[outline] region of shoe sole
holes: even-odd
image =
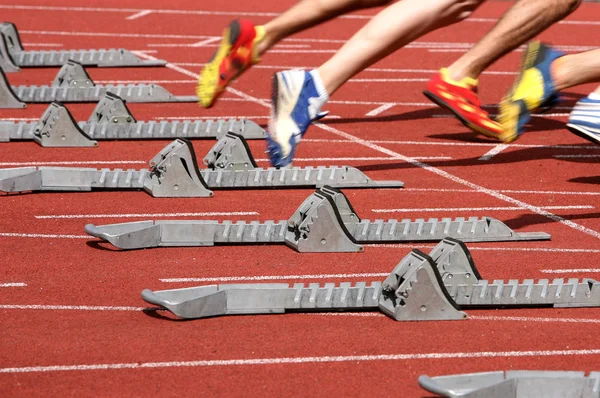
[[[231,50],[238,38],[240,33],[240,26],[238,21],[233,21],[225,30],[219,47],[203,70],[198,81],[197,94],[201,106],[207,108],[211,107],[219,96],[225,89],[228,83],[219,87],[220,77],[220,67],[224,59],[231,54]],[[236,77],[243,70],[239,70],[232,79]]]
[[[571,125],[570,123],[566,125],[567,129],[572,133],[580,137],[598,145],[600,145],[600,134],[597,134],[590,132],[586,129],[582,127],[572,124]]]
[[[495,133],[475,125],[466,119],[452,108],[452,107],[443,100],[433,93],[427,90],[423,91],[423,93],[427,98],[439,106],[449,111],[466,127],[478,133],[480,133],[486,136],[494,139],[499,140],[499,136]]]

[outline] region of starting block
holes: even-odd
[[[168,63],[163,60],[142,60],[133,53],[125,49],[58,50],[26,51],[23,46],[16,26],[9,22],[1,22],[0,27],[0,65],[5,72],[18,72],[23,67],[59,67],[63,65],[69,60],[75,61],[85,66],[106,67],[137,67],[164,66]]]
[[[0,108],[24,108],[26,103],[50,103],[55,101],[65,103],[75,102],[73,103],[97,102],[108,92],[112,92],[127,101],[134,103],[179,102],[197,102],[197,96],[175,96],[161,86],[152,84],[138,84],[96,85],[89,76],[83,66],[75,61],[69,60],[60,70],[50,86],[10,86],[3,70],[0,77]]]
[[[253,167],[241,170],[230,168],[219,168],[199,169],[193,147],[189,140],[177,139],[167,146],[149,162],[150,169],[137,170],[49,167],[44,166],[0,169],[0,190],[7,192],[42,191],[90,191],[94,189],[142,189],[156,197],[213,197],[212,189],[243,189],[320,187],[326,184],[348,188],[400,188],[404,184],[399,181],[373,181],[357,169],[345,166],[318,167],[268,168]],[[237,140],[244,140],[239,135]]]
[[[448,236],[468,242],[548,240],[552,236],[542,232],[517,233],[498,220],[487,217],[456,218],[404,220],[361,220],[343,193],[336,189],[326,186],[316,191],[305,200],[289,220],[259,222],[198,220],[156,221],[145,221],[98,226],[89,224],[84,228],[88,234],[106,241],[121,249],[133,249],[174,246],[208,246],[234,244],[285,244],[300,252],[363,252],[363,243],[387,243],[413,241],[438,241]]]
[[[590,279],[568,279],[540,280],[536,282],[532,280],[489,281],[480,279],[472,261],[460,262],[472,257],[463,242],[446,237],[432,252],[438,260],[415,249],[403,258],[383,282],[344,282],[339,284],[327,283],[322,286],[318,283],[276,284],[226,284],[158,291],[144,290],[141,295],[144,300],[168,310],[179,317],[189,319],[223,315],[284,313],[288,311],[379,311],[398,321],[418,321],[461,320],[469,318],[464,309],[481,309],[515,307],[560,307],[565,308],[588,307],[600,307],[600,282]],[[449,262],[453,271],[463,272],[463,276],[470,275],[469,282],[453,277],[447,268]]]
[[[134,117],[123,99],[109,92],[101,99],[87,122],[76,122],[67,108],[62,103],[52,102],[38,122],[0,122],[0,142],[7,142],[17,140],[32,140],[44,147],[87,147],[99,145],[96,140],[119,140],[174,139],[178,138],[199,139],[220,138],[230,131],[248,139],[263,139],[266,135],[265,131],[258,125],[252,121],[243,119],[217,120],[171,121],[139,121]]]
[[[418,382],[421,387],[429,392],[445,397],[452,398],[456,397],[471,398],[528,398],[533,397],[556,398],[600,398],[600,372],[590,372],[587,376],[585,372],[574,371],[500,371],[432,377],[424,375],[419,377]]]

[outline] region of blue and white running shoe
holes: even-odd
[[[571,112],[567,126],[568,130],[577,135],[596,144],[600,144],[600,96],[593,94],[579,101]]]
[[[267,138],[269,155],[271,163],[274,167],[285,167],[292,162],[296,148],[311,123],[325,116],[328,112],[320,112],[321,107],[328,101],[328,95],[317,71],[290,70],[277,73],[272,78],[272,105]]]

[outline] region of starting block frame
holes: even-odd
[[[577,371],[532,371],[513,370],[509,371],[498,371],[430,377],[426,375],[419,376],[418,384],[427,391],[448,398],[460,397],[465,398],[528,398],[533,397],[556,398],[570,397],[585,398],[600,398],[600,372],[592,372],[588,373]]]
[[[9,22],[1,22],[0,27],[0,67],[6,72],[18,72],[22,68],[49,67],[61,67],[69,60],[73,60],[85,66],[102,67],[147,67],[164,66],[168,63],[164,60],[143,60],[130,51],[122,48],[116,49],[63,50],[54,50],[26,51],[23,46],[16,25]]]
[[[523,307],[542,307],[567,308],[600,307],[600,282],[590,279],[577,279],[531,280],[487,281],[480,278],[466,246],[459,240],[446,238],[435,247],[429,256],[416,249],[403,258],[383,282],[345,282],[338,284],[298,283],[291,286],[287,284],[224,284],[158,291],[142,290],[142,298],[149,303],[165,308],[181,318],[190,319],[224,315],[282,313],[289,311],[347,311],[364,310],[379,311],[398,321],[428,321],[469,319],[465,309]],[[453,278],[447,267],[453,271],[471,276],[469,281]]]
[[[175,96],[159,85],[149,84],[138,84],[96,85],[92,80],[82,65],[70,59],[59,71],[55,79],[51,85],[41,86],[10,86],[5,73],[1,70],[0,83],[0,109],[7,108],[24,108],[26,103],[49,103],[53,102],[70,103],[98,102],[107,92],[111,92],[131,103],[197,102],[197,96]]]
[[[84,228],[88,234],[106,241],[121,249],[133,249],[180,246],[206,246],[236,244],[285,244],[299,252],[363,252],[365,243],[389,243],[413,241],[438,241],[448,236],[468,242],[546,240],[552,237],[548,234],[541,232],[517,233],[498,220],[487,217],[458,218],[403,220],[361,220],[343,193],[336,189],[326,186],[316,191],[303,202],[290,219],[278,221],[219,221],[209,220],[145,221],[97,226],[89,224]]]
[[[108,91],[100,100],[87,122],[76,122],[72,115],[64,104],[57,102],[51,103],[38,122],[0,122],[0,142],[32,140],[44,147],[89,147],[98,145],[97,140],[149,140],[186,138],[187,139],[208,139],[221,138],[229,132],[237,134],[245,139],[263,139],[266,135],[265,130],[252,121],[244,119],[215,120],[165,121],[138,121],[133,115],[124,100]]]
[[[7,192],[46,191],[90,191],[94,189],[142,189],[156,197],[213,197],[212,189],[302,188],[309,187],[319,187],[329,183],[348,188],[400,188],[404,184],[399,181],[373,181],[357,169],[348,166],[276,168],[252,168],[243,170],[210,168],[199,170],[193,145],[188,140],[178,139],[168,145],[149,162],[150,169],[134,170],[34,166],[30,167],[0,169],[0,190]],[[238,140],[244,139],[237,135]]]

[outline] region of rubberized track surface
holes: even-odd
[[[331,282],[384,279],[370,274],[388,273],[413,246],[426,250],[433,245],[368,246],[363,254],[298,254],[284,247],[176,248],[121,252],[85,236],[84,223],[102,224],[164,217],[134,216],[141,213],[250,212],[243,216],[207,215],[202,218],[287,219],[311,190],[218,192],[213,199],[154,199],[142,192],[113,192],[6,195],[0,198],[0,247],[2,259],[0,278],[0,390],[3,396],[134,396],[190,394],[357,395],[389,393],[403,397],[425,396],[416,383],[417,376],[506,369],[549,369],[598,370],[600,309],[470,311],[470,321],[397,323],[379,314],[298,314],[227,317],[187,322],[161,319],[161,313],[141,311],[147,306],[138,296],[143,287],[158,290],[223,281],[261,280]],[[550,115],[535,118],[529,133],[507,148],[473,134],[421,96],[425,80],[438,68],[448,64],[488,30],[510,3],[490,1],[469,21],[434,33],[367,70],[336,93],[327,109],[335,116],[311,128],[297,155],[299,165],[342,164],[357,166],[374,179],[399,179],[407,183],[404,190],[346,191],[356,210],[365,218],[417,218],[491,215],[519,231],[546,231],[554,236],[551,242],[469,244],[482,274],[488,279],[576,277],[597,277],[600,270],[600,150],[563,129],[571,105],[595,86],[583,86],[567,91],[564,103]],[[214,50],[221,30],[232,17],[245,15],[260,23],[289,6],[293,1],[216,2],[175,0],[166,4],[128,0],[90,1],[61,0],[1,2],[2,19],[18,24],[26,48],[127,48],[170,61],[170,68],[88,70],[95,81],[159,81],[176,94],[193,94],[195,73]],[[214,109],[202,110],[195,104],[159,105],[130,105],[138,120],[162,118],[244,116],[266,124],[270,75],[280,67],[316,67],[376,11],[371,9],[324,25],[282,42],[254,69],[237,82]],[[14,167],[27,162],[82,162],[91,167],[143,167],[167,142],[103,142],[95,149],[48,149],[29,143],[1,144],[0,167]],[[566,21],[545,33],[542,38],[573,51],[598,46],[600,5],[587,3]],[[516,51],[495,64],[480,80],[483,102],[496,103],[513,79],[522,53]],[[48,84],[57,69],[31,69],[9,75],[11,84]],[[1,110],[1,118],[39,118],[46,105],[31,105],[25,110]],[[70,105],[78,120],[86,120],[94,105]],[[194,142],[197,153],[204,154],[214,142]],[[264,142],[251,142],[254,154],[262,154]],[[204,281],[169,282],[174,278],[209,278]]]

